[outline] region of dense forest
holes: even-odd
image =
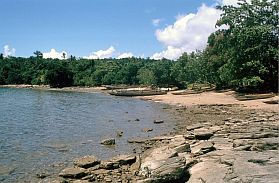
[[[278,8],[276,0],[255,0],[248,4],[245,0],[241,0],[239,7],[227,6],[218,6],[217,8],[224,11],[216,25],[219,29],[208,37],[208,44],[205,50],[191,53],[185,53],[176,61],[164,59],[160,60],[154,60],[147,58],[101,59],[91,60],[72,57],[63,60],[55,59],[44,59],[42,53],[39,51],[34,52],[35,55],[28,58],[16,57],[3,57],[3,54],[0,55],[0,84],[35,84],[37,85],[48,84],[52,87],[79,86],[93,86],[117,84],[160,86],[177,86],[180,88],[187,88],[188,85],[193,83],[208,84],[214,84],[218,88],[231,88],[243,91],[256,92],[273,91],[278,93],[278,32],[279,28],[278,23]]]

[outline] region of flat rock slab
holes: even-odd
[[[214,144],[212,142],[208,141],[202,141],[198,143],[191,146],[191,153],[195,154],[196,155],[200,155],[205,154],[211,151],[214,151],[215,149]]]
[[[225,183],[224,179],[227,171],[229,170],[229,166],[224,164],[219,164],[218,162],[210,161],[205,161],[207,162],[202,162],[198,163],[191,168],[190,171],[190,175],[191,173],[190,179],[186,182],[189,183]]]
[[[119,163],[119,165],[125,165],[129,164],[130,165],[134,163],[135,161],[136,163],[136,156],[130,155],[120,155],[118,156],[117,156],[111,159],[110,161],[117,163]]]
[[[204,127],[204,125],[199,123],[194,124],[190,125],[189,125],[185,128],[189,131],[200,128]]]
[[[86,156],[75,160],[74,162],[74,166],[75,165],[82,168],[89,168],[94,166],[100,164],[100,160],[99,160],[94,156]]]
[[[70,167],[68,168],[67,168],[63,170],[59,173],[59,177],[60,176],[64,178],[72,178],[76,179],[81,178],[87,175],[86,172],[85,174],[86,169],[77,167]]]
[[[210,130],[206,128],[202,128],[198,129],[195,129],[193,132],[194,135],[196,139],[201,140],[206,140],[210,139],[213,135],[213,132]]]

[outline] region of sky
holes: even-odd
[[[1,9],[0,14],[1,19],[0,32],[0,52],[7,56],[14,56],[27,57],[32,56],[34,51],[38,50],[43,53],[44,58],[62,58],[62,54],[65,53],[66,57],[73,56],[92,59],[112,58],[141,57],[150,57],[154,59],[159,59],[166,58],[176,60],[182,53],[195,51],[204,49],[209,35],[216,30],[215,23],[219,19],[221,12],[215,9],[216,3],[227,4],[235,4],[237,0],[0,0],[0,5]]]

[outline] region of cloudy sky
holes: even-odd
[[[68,58],[71,54],[77,57],[92,58],[107,58],[111,57],[115,58],[136,57],[150,57],[156,59],[167,58],[172,59],[176,59],[184,52],[189,52],[197,50],[202,50],[206,45],[207,37],[216,30],[215,25],[216,21],[220,16],[220,11],[215,9],[216,3],[229,4],[236,4],[237,0],[0,0],[1,9],[0,14],[1,19],[0,38],[0,51],[6,56],[17,56],[28,57],[32,55],[34,51],[38,50],[42,52],[45,58],[62,58],[63,52]]]

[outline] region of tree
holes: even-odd
[[[37,51],[34,52],[34,56],[35,54],[37,58],[43,58],[43,56],[42,52],[41,52],[37,50]]]
[[[223,36],[224,38],[221,43],[228,58],[218,70],[220,77],[221,83],[228,83],[229,86],[244,90],[257,91],[261,90],[270,91],[277,91],[278,87],[278,8],[276,0],[254,0],[249,3],[245,0],[240,0],[238,7],[230,6],[220,6],[217,8],[223,11],[220,19],[217,23],[217,26],[221,26],[225,25],[229,27],[215,33],[215,40],[208,40],[218,42],[217,38]],[[220,52],[216,54],[220,57]]]

